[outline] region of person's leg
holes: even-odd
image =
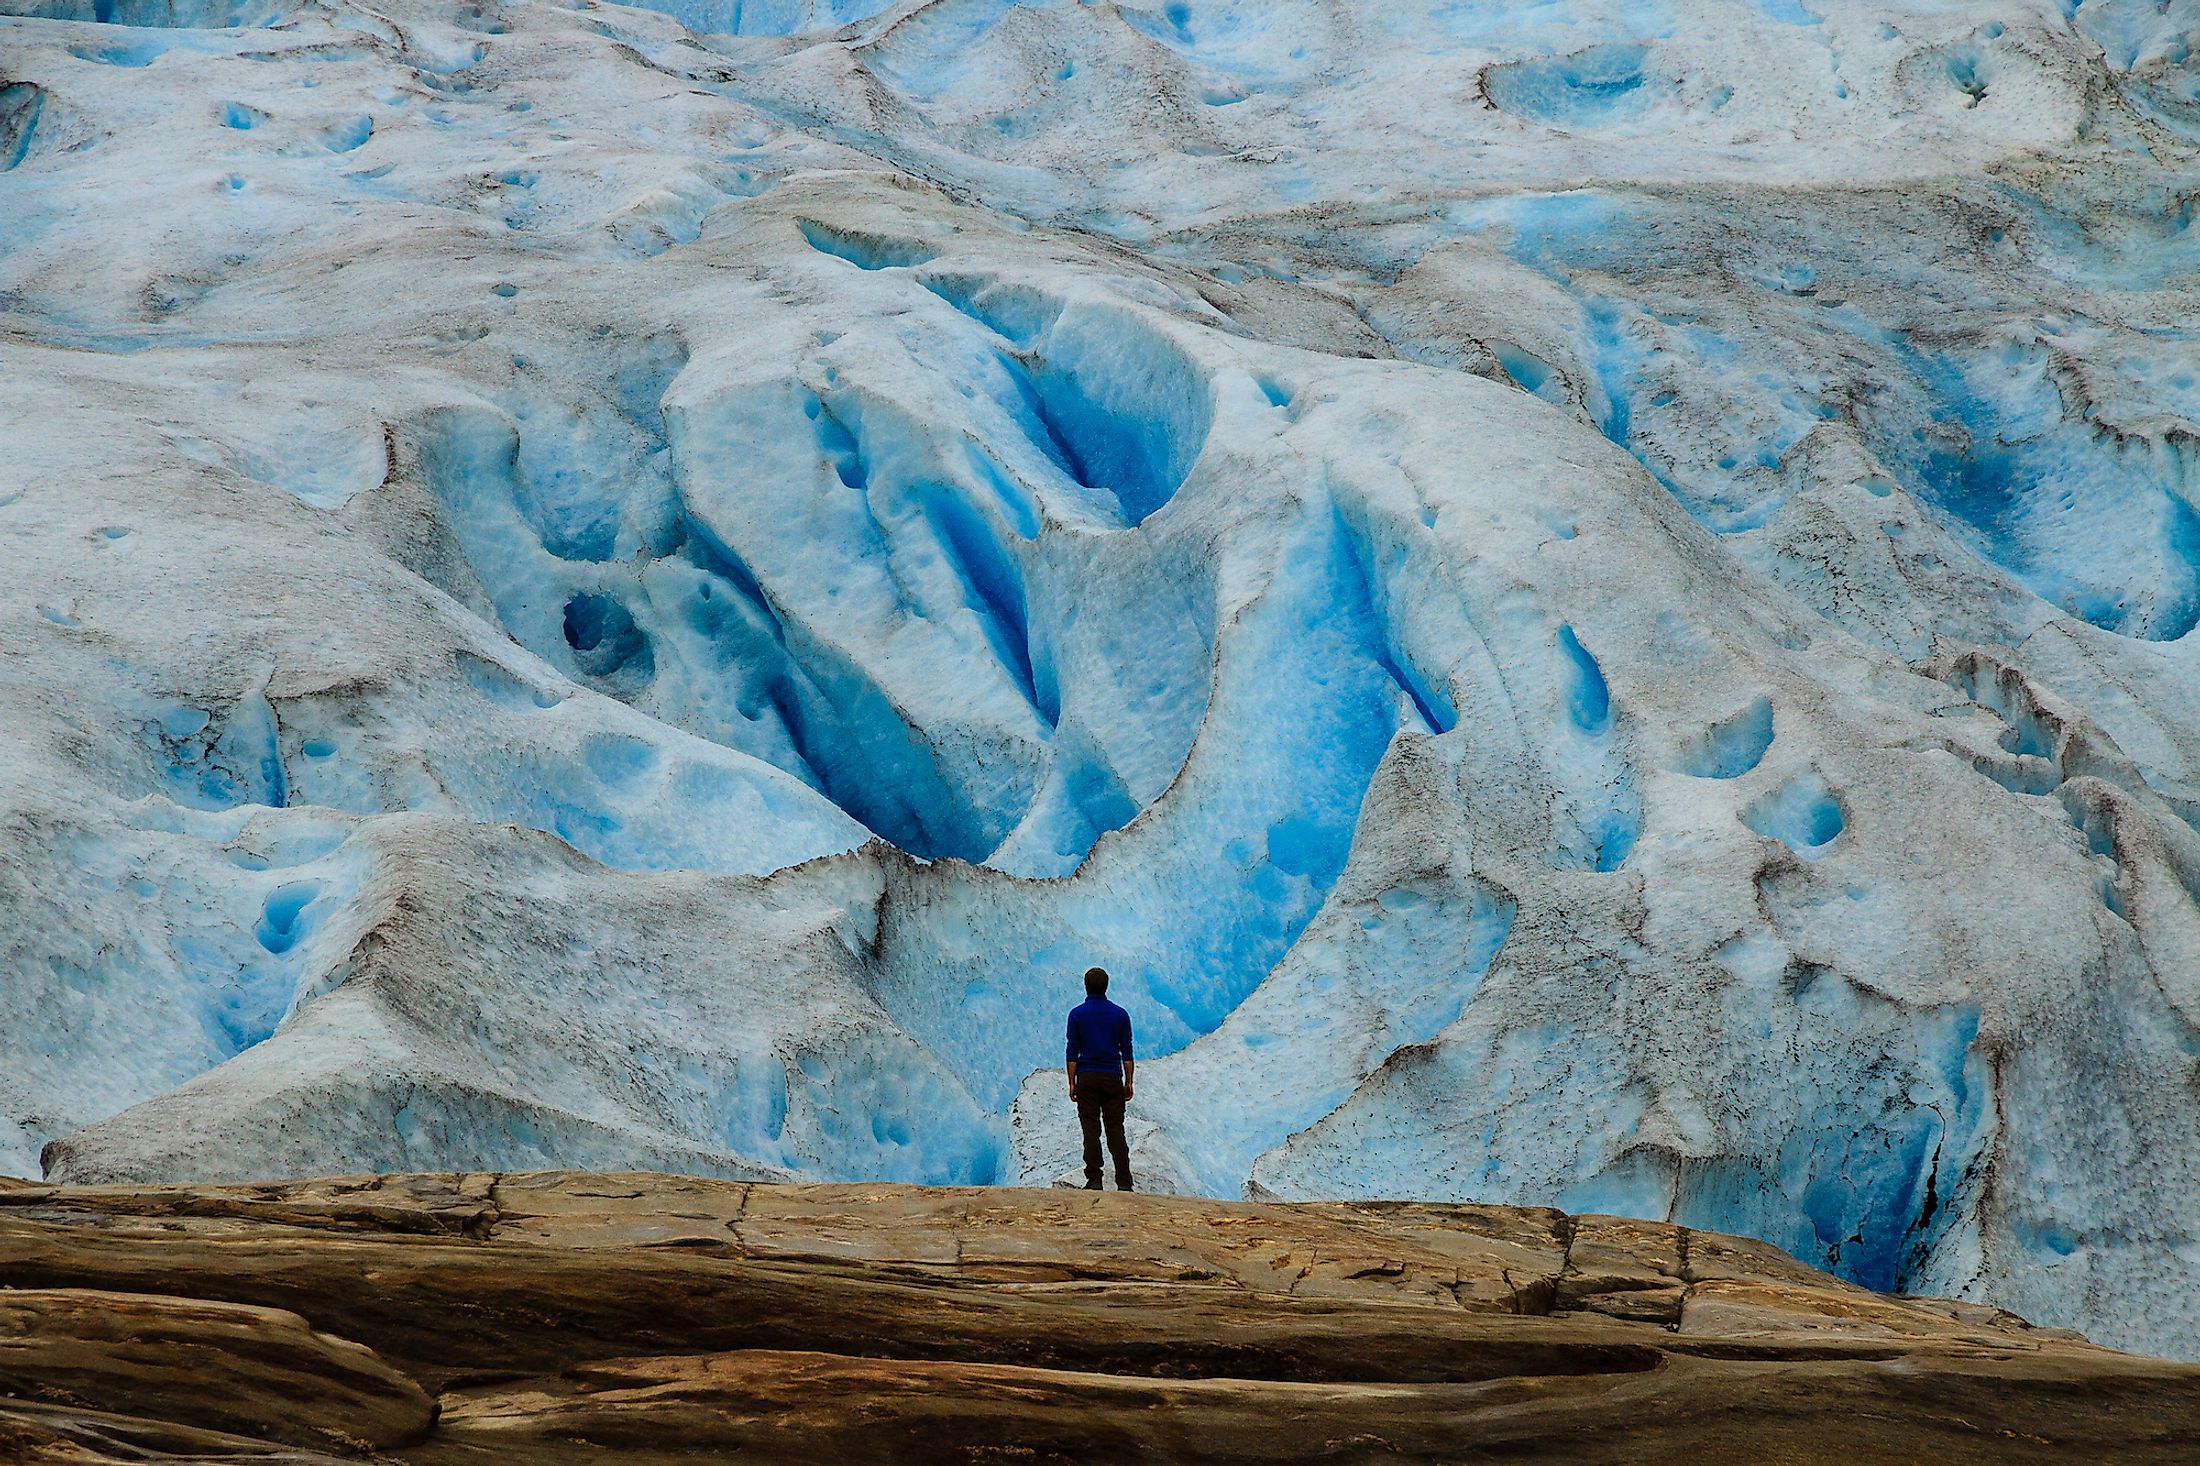
[[[1114,1165],[1118,1189],[1126,1192],[1134,1190],[1124,1125],[1125,1105],[1122,1081],[1118,1077],[1108,1089],[1106,1098],[1101,1108],[1105,1121],[1107,1144]],[[1097,1174],[1095,1157],[1093,1174]]]
[[[1076,1085],[1076,1105],[1082,1134],[1086,1189],[1100,1189],[1102,1178],[1101,1135],[1101,1101],[1091,1076],[1080,1076]]]

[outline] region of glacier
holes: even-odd
[[[1077,1165],[1055,1047],[1084,966],[1109,966],[1147,1053],[1131,1123],[1142,1178],[1206,1196],[1459,1198],[1607,1211],[1753,1235],[1870,1287],[1978,1298],[2125,1347],[2200,1358],[2200,6],[2187,1],[1407,0],[1088,0],[0,0],[0,704],[9,736],[0,771],[0,1172],[72,1180],[246,1179],[340,1171],[644,1167],[737,1177],[1052,1184]]]

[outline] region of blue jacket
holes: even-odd
[[[1067,1024],[1066,1062],[1075,1062],[1078,1073],[1121,1073],[1122,1061],[1134,1059],[1131,1021],[1126,1011],[1103,996],[1092,996],[1070,1011]]]

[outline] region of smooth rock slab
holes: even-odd
[[[319,1333],[295,1313],[234,1303],[87,1289],[22,1289],[0,1293],[0,1394],[52,1403],[83,1402],[156,1420],[306,1447],[383,1448],[421,1441],[436,1417],[436,1405],[421,1386],[361,1345]]]
[[[2121,1355],[1978,1305],[1877,1295],[1812,1271],[1764,1244],[1665,1225],[1531,1209],[1391,1203],[1233,1204],[1173,1197],[1013,1189],[774,1185],[640,1174],[470,1173],[217,1186],[0,1188],[0,1459],[34,1461],[389,1459],[408,1462],[1165,1460],[1184,1461],[2189,1460],[2200,1450],[2200,1368]]]

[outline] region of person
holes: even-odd
[[[1124,1129],[1125,1104],[1132,1098],[1134,1071],[1132,1027],[1128,1012],[1105,997],[1110,975],[1101,967],[1092,967],[1085,973],[1086,1000],[1069,1011],[1067,1027],[1066,1062],[1070,1096],[1077,1108],[1082,1135],[1087,1190],[1102,1190],[1101,1129],[1104,1121],[1108,1149],[1114,1164],[1118,1189],[1127,1192],[1134,1190]]]

